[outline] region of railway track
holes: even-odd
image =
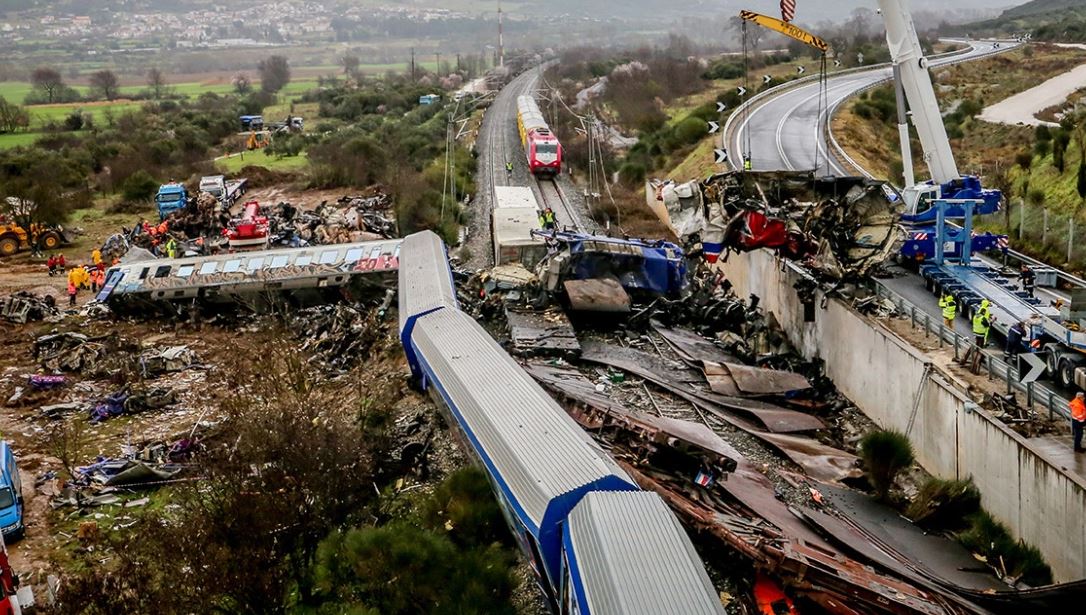
[[[546,179],[538,178],[535,180],[540,198],[540,206],[544,208],[550,207],[556,214],[556,220],[560,228],[570,227],[580,232],[587,231],[579,212],[572,206],[556,179]]]

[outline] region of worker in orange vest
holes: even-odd
[[[1086,395],[1082,392],[1078,392],[1075,397],[1070,403],[1074,452],[1078,453],[1086,451],[1082,446],[1083,431],[1086,426]]]

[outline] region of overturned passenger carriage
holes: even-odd
[[[345,292],[390,287],[395,283],[395,273],[399,266],[400,239],[337,244],[157,260],[145,252],[143,260],[131,252],[121,263],[107,270],[105,285],[96,298],[107,303],[116,312],[143,312],[175,309],[182,306],[204,307],[228,303],[241,304],[257,311],[268,309],[277,304],[308,305],[340,298]]]

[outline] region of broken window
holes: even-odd
[[[263,257],[256,257],[248,260],[247,264],[247,268],[249,272],[254,272],[259,269],[263,267],[264,259]]]
[[[144,267],[141,272],[138,279],[142,280],[146,278],[149,271],[149,267]]]
[[[195,267],[193,264],[180,265],[176,274],[177,277],[187,277],[193,274]]]
[[[240,259],[233,259],[228,261],[224,264],[223,273],[233,273],[239,271],[240,267],[241,261]]]
[[[320,254],[319,263],[326,265],[336,262],[337,258],[338,250],[326,250]]]
[[[166,265],[158,267],[156,271],[154,277],[157,278],[162,278],[168,276],[171,270],[171,266]]]
[[[287,265],[289,257],[285,255],[277,256],[272,258],[269,267],[271,269],[281,268]]]
[[[202,264],[199,270],[199,275],[206,275],[211,274],[216,272],[218,263],[215,261],[207,261]]]

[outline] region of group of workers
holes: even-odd
[[[107,266],[102,257],[101,251],[96,248],[91,253],[91,264],[85,265],[75,265],[68,272],[68,279],[67,292],[69,299],[69,306],[75,306],[79,291],[88,288],[94,293],[104,286]],[[54,256],[50,256],[47,262],[50,275],[54,275],[65,268],[66,262],[63,253]]]
[[[1015,322],[1008,329],[1006,339],[1005,356],[1008,360],[1029,348],[1036,349],[1040,347],[1039,340],[1031,339],[1029,324],[1025,322]],[[1070,402],[1073,449],[1076,454],[1086,452],[1082,444],[1083,436],[1086,429],[1086,393],[1079,391]],[[995,319],[991,313],[989,300],[982,300],[972,320],[972,328],[976,345],[983,348],[987,344],[990,328]],[[953,330],[954,323],[957,313],[957,304],[952,294],[946,293],[939,301],[945,325]],[[1022,292],[1034,297],[1036,273],[1024,263],[1021,268],[1019,280]]]

